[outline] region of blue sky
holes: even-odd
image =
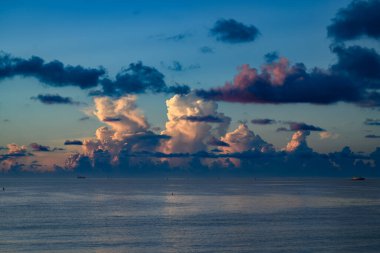
[[[163,74],[168,85],[184,84],[194,90],[221,87],[227,82],[232,82],[244,63],[258,69],[265,63],[264,54],[275,51],[281,57],[287,58],[291,65],[300,62],[304,63],[308,69],[317,68],[327,69],[337,61],[336,55],[329,49],[333,39],[327,37],[327,28],[339,9],[347,7],[351,1],[344,0],[328,1],[279,1],[3,1],[0,12],[1,50],[13,56],[28,59],[32,56],[39,56],[47,62],[57,60],[65,64],[93,68],[104,67],[110,79],[131,63],[140,62],[154,68]],[[12,143],[24,145],[35,142],[54,147],[63,147],[63,140],[92,138],[96,130],[105,124],[90,113],[95,109],[93,97],[88,96],[88,91],[74,87],[53,87],[33,78],[17,76],[0,80],[0,147]],[[249,122],[253,119],[266,118],[284,122],[288,121],[301,122],[322,128],[331,134],[330,138],[321,139],[319,132],[312,132],[308,139],[309,146],[319,153],[338,151],[347,145],[356,152],[371,153],[379,144],[379,138],[365,138],[366,135],[380,135],[378,126],[363,125],[366,119],[379,119],[379,110],[375,107],[362,107],[352,103],[340,102],[324,105],[304,103],[269,104],[255,103],[233,103],[217,100],[218,111],[232,118],[228,131],[233,131],[242,121],[247,123],[250,129],[279,150],[289,142],[293,133],[275,131],[283,125],[254,125]],[[242,43],[226,43],[218,40],[209,32],[219,19],[233,19],[246,25],[253,25],[261,32],[255,40]],[[137,104],[152,127],[159,127],[164,131],[167,120],[167,108],[164,102],[174,95],[165,93],[153,94],[148,92],[138,95]],[[30,98],[39,94],[57,94],[79,101],[80,105],[46,105]],[[371,38],[361,38],[347,41],[346,46],[359,44],[380,51],[378,41]],[[183,67],[182,71],[174,71],[169,68],[177,61]],[[209,47],[212,53],[201,53],[201,47]],[[90,120],[78,120],[90,114]]]

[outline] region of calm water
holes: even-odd
[[[4,179],[0,180],[0,187],[5,186],[6,190],[0,192],[0,252],[293,252],[380,252],[380,180],[369,180],[361,182],[353,182],[344,179],[316,180],[240,180],[158,179]]]

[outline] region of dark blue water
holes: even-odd
[[[346,179],[300,180],[280,180],[180,179],[7,179],[1,178],[0,187],[5,186],[6,190],[0,192],[0,252],[293,252],[380,252],[380,180],[369,180],[361,182],[352,182]]]

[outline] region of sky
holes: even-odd
[[[279,168],[310,167],[314,174],[323,175],[346,169],[348,174],[360,169],[365,173],[377,173],[380,141],[380,51],[380,0],[293,1],[238,1],[90,1],[2,1],[0,12],[0,138],[0,171],[5,173],[75,171],[91,172],[98,171],[129,171],[131,167],[147,167],[156,171],[182,168],[224,171],[265,171],[265,167],[273,174],[295,175],[299,172]],[[317,162],[305,165],[304,156],[312,156]],[[349,161],[341,162],[338,157],[346,157]],[[317,165],[329,168],[318,171]]]

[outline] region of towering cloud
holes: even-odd
[[[57,60],[45,63],[40,57],[34,56],[28,59],[17,58],[7,54],[2,53],[0,56],[0,79],[11,78],[16,76],[31,77],[35,77],[40,81],[51,86],[57,87],[68,86],[76,86],[85,89],[97,86],[100,78],[106,72],[102,69],[85,68],[81,66],[75,66],[65,65]]]
[[[366,36],[378,39],[380,38],[380,14],[380,0],[356,0],[351,3],[348,7],[340,9],[333,20],[331,25],[327,27],[328,32],[328,36],[338,41],[343,41],[356,39],[363,36]]]
[[[228,133],[220,139],[229,145],[221,147],[225,153],[235,153],[249,151],[258,151],[263,152],[274,151],[273,145],[269,144],[262,139],[259,135],[255,135],[253,131],[250,130],[246,124],[240,124],[237,129],[233,131]]]
[[[218,107],[216,103],[212,101],[205,101],[192,93],[184,96],[177,95],[166,101],[168,112],[167,111],[168,120],[166,124],[166,129],[161,133],[163,134],[171,136],[172,138],[162,145],[162,151],[167,153],[180,152],[186,152],[190,153],[207,150],[207,142],[214,136],[219,138],[220,136],[225,134],[230,122],[230,118],[221,113],[217,112]]]
[[[228,43],[241,43],[254,41],[258,37],[260,33],[256,27],[252,25],[246,25],[237,21],[233,19],[218,19],[210,31],[211,35],[216,37],[217,40]]]
[[[298,131],[294,133],[291,140],[287,145],[285,149],[285,151],[289,152],[290,153],[308,153],[312,152],[312,149],[307,145],[306,138],[310,135],[310,131]]]

